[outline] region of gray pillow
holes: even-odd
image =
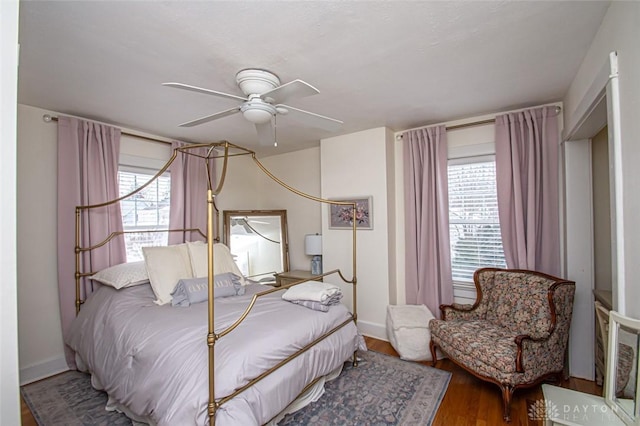
[[[180,279],[171,294],[172,298],[172,306],[189,306],[194,303],[206,302],[208,298],[208,277],[195,278]],[[244,294],[245,290],[240,281],[240,277],[232,273],[231,272],[220,274],[214,276],[214,298],[234,296]]]

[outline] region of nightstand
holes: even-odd
[[[309,280],[322,281],[322,276],[318,275],[312,275],[310,271],[300,270],[291,271],[279,273],[275,275],[276,281],[275,287],[279,287],[283,285],[291,284],[293,282],[303,280]]]

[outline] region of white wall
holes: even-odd
[[[226,177],[221,192],[216,198],[216,205],[220,212],[220,231],[223,232],[222,227],[222,215],[224,210],[243,210],[260,209],[262,197],[257,189],[259,172],[249,156],[229,157]],[[217,182],[219,182],[222,170],[222,161],[217,161],[216,166]]]
[[[591,158],[592,164],[592,188],[594,235],[594,288],[600,290],[611,291],[611,279],[612,275],[611,266],[612,253],[611,246],[610,190],[608,144],[607,128],[606,127],[591,140],[592,154]]]
[[[640,174],[637,166],[640,162],[640,145],[637,140],[640,135],[640,81],[640,45],[637,41],[640,37],[640,2],[612,2],[581,66],[573,81],[564,101],[566,116],[570,117],[576,112],[611,51],[617,51],[618,55],[620,94],[622,155],[623,199],[623,219],[629,230],[634,229],[636,220],[640,215],[640,197],[637,190],[640,185]],[[635,318],[640,318],[640,282],[637,278],[640,274],[640,262],[636,261],[640,252],[640,238],[629,237],[625,239],[624,250],[627,261],[624,266],[624,275],[626,283],[626,314]],[[627,232],[630,237],[634,234]]]
[[[592,175],[591,162],[591,145],[589,141],[566,141],[564,145],[565,168],[566,240],[566,277],[576,283],[569,344],[569,367],[571,376],[594,380],[594,332],[593,265],[593,206],[591,186]]]
[[[321,205],[293,193],[279,185],[258,168],[250,156],[230,158],[225,184],[217,200],[217,205],[222,216],[222,210],[250,210],[254,209],[277,210],[282,209],[287,210],[290,261],[290,269],[310,270],[310,256],[304,255],[304,234],[321,233]],[[320,196],[320,148],[312,148],[259,159],[263,166],[279,179],[299,190],[313,196]],[[220,167],[216,170],[220,175]]]
[[[357,280],[358,327],[363,333],[377,338],[386,339],[386,307],[389,303],[389,282],[395,278],[390,262],[395,263],[395,254],[390,252],[390,240],[395,240],[395,225],[389,223],[389,210],[395,207],[395,201],[388,186],[390,180],[395,174],[392,170],[394,166],[394,158],[388,158],[389,153],[393,153],[393,135],[387,128],[377,128],[351,134],[321,140],[321,185],[323,198],[343,198],[372,196],[372,216],[373,230],[357,230]],[[346,277],[351,278],[353,274],[351,244],[352,240],[350,231],[328,229],[328,207],[322,210],[324,270],[341,269]],[[350,306],[350,291],[345,291],[345,303]],[[340,280],[331,279],[332,283]]]
[[[262,171],[258,171],[259,177],[259,190],[262,195],[261,208],[266,209],[286,209],[288,220],[290,262],[291,270],[301,269],[310,270],[311,256],[304,255],[304,236],[308,234],[321,233],[321,212],[324,206],[320,203],[306,199],[285,189],[268,177]],[[285,154],[267,157],[261,160],[262,164],[279,179],[292,186],[297,190],[316,197],[320,197],[320,148],[316,147]]]
[[[0,6],[0,56],[2,64],[0,68],[0,148],[0,157],[3,163],[0,169],[0,199],[2,203],[0,210],[0,269],[2,273],[2,295],[0,302],[0,425],[20,425],[20,408],[18,384],[18,348],[16,270],[16,162],[16,121],[18,46],[18,1],[1,1]]]
[[[64,354],[60,320],[57,280],[56,240],[57,218],[56,202],[57,198],[57,127],[55,123],[47,123],[42,120],[42,115],[53,112],[18,104],[17,184],[18,196],[17,202],[18,266],[18,300],[20,364],[21,383],[33,381],[67,369]]]
[[[393,228],[395,241],[393,245],[395,252],[396,263],[394,279],[390,281],[389,294],[389,303],[395,305],[406,304],[406,289],[404,284],[406,275],[405,272],[405,257],[406,259],[404,217],[405,213],[404,204],[404,182],[403,159],[403,147],[400,138],[395,137],[395,143],[393,148],[394,162],[394,180],[395,188],[394,217],[395,221]]]

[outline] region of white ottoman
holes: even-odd
[[[391,344],[401,357],[401,359],[413,361],[429,361],[432,359],[429,347],[430,337],[430,331],[428,327],[429,321],[435,317],[425,305],[389,305],[387,309],[386,326],[387,336]]]

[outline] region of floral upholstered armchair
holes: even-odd
[[[480,379],[498,384],[502,392],[504,420],[510,421],[510,404],[514,389],[533,386],[547,379],[562,376],[569,334],[575,288],[576,283],[533,271],[490,268],[485,268],[475,271],[474,280],[477,291],[477,301],[472,305],[441,305],[442,320],[432,319],[429,324],[431,337],[430,347],[435,365],[437,347],[441,349],[451,360]]]

